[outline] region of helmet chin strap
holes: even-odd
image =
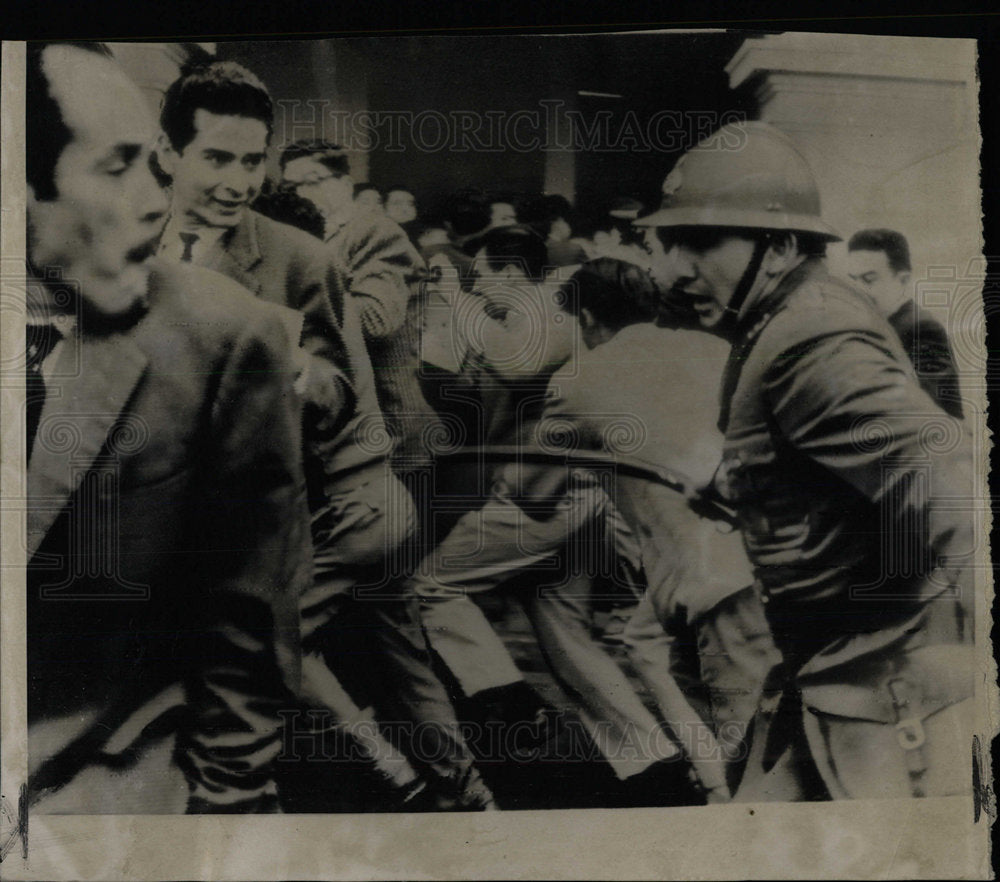
[[[752,288],[761,268],[764,256],[771,243],[771,234],[763,234],[758,237],[755,243],[754,250],[744,272],[739,281],[729,302],[725,308],[723,317],[717,329],[724,336],[728,336],[734,332],[738,322],[739,314]]]

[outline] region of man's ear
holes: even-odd
[[[784,232],[773,236],[764,257],[763,264],[764,271],[769,275],[778,275],[793,266],[799,255],[798,242],[796,234],[792,232]]]
[[[908,286],[910,282],[911,278],[911,271],[907,270],[897,272],[896,276],[902,286]]]
[[[158,138],[155,150],[156,160],[162,171],[171,176],[174,176],[178,156],[177,152],[172,147],[168,138],[165,133],[161,132]]]
[[[597,327],[597,322],[592,312],[586,307],[582,307],[578,315],[578,319],[582,330],[586,332],[591,330]]]

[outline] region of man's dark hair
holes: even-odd
[[[346,151],[340,144],[321,139],[304,139],[295,142],[283,149],[279,158],[279,165],[283,172],[289,162],[303,158],[310,158],[320,163],[337,176],[341,177],[350,174],[350,165]]]
[[[529,280],[537,282],[544,278],[547,261],[547,248],[543,239],[530,227],[523,225],[513,225],[492,229],[482,236],[479,244],[480,248],[485,249],[488,264],[492,270],[498,272],[511,263],[518,266],[525,274]]]
[[[865,229],[855,233],[848,242],[848,251],[864,250],[869,251],[879,251],[886,254],[889,266],[894,273],[912,271],[908,242],[901,233],[888,229]]]
[[[325,224],[323,216],[313,203],[297,194],[294,190],[284,187],[268,186],[252,204],[252,209],[278,222],[294,226],[305,231],[322,240],[325,232]]]
[[[218,115],[240,116],[261,121],[266,126],[268,144],[273,132],[274,112],[273,103],[265,86],[253,73],[237,63],[226,61],[196,66],[173,82],[164,95],[160,119],[161,126],[174,150],[183,151],[196,135],[194,120],[196,112],[199,108]]]
[[[490,204],[482,194],[465,191],[451,195],[448,199],[443,212],[443,219],[451,229],[453,235],[457,237],[463,237],[472,235],[481,231],[490,224]]]
[[[631,324],[654,321],[658,314],[658,290],[647,272],[634,263],[603,257],[583,264],[560,289],[564,311],[579,317],[586,308],[601,325],[617,331]]]
[[[64,149],[73,139],[72,133],[66,124],[60,106],[52,94],[49,81],[44,71],[43,56],[47,48],[59,45],[69,46],[108,58],[113,58],[105,44],[90,42],[53,41],[49,42],[30,42],[27,46],[26,71],[26,178],[37,199],[50,202],[58,197],[54,178],[56,165]]]

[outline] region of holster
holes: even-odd
[[[958,644],[922,646],[909,651],[863,656],[837,666],[836,677],[823,682],[800,681],[803,725],[810,752],[833,798],[887,798],[958,795],[972,791],[971,749],[973,726],[973,646]]]

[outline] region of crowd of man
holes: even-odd
[[[829,275],[823,255],[840,236],[823,221],[813,173],[788,137],[764,123],[740,123],[741,151],[717,149],[732,133],[723,129],[684,156],[666,178],[658,210],[621,198],[574,235],[575,210],[562,196],[453,195],[440,218],[423,218],[411,191],[355,182],[343,148],[321,140],[275,145],[273,98],[253,72],[228,61],[188,69],[166,90],[157,127],[140,92],[101,45],[30,44],[27,71],[28,258],[25,434],[30,792],[39,812],[443,811],[571,805],[631,806],[957,794],[970,788],[973,572],[971,442],[946,330],[914,304],[907,240],[894,230],[861,230],[848,241],[852,283]],[[496,595],[518,602],[564,705],[532,685],[498,629]],[[613,607],[625,621],[619,635],[595,631],[595,612]],[[278,147],[279,179],[267,180],[267,156]]]

